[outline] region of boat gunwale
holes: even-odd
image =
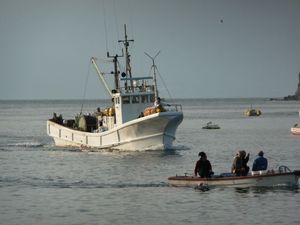
[[[50,119],[47,120],[47,123],[51,123],[51,124],[56,126],[63,127],[63,128],[76,133],[85,134],[89,136],[91,135],[94,136],[102,135],[106,135],[110,133],[114,132],[125,127],[130,126],[137,123],[141,123],[140,122],[161,117],[161,118],[169,116],[183,116],[183,112],[169,111],[167,112],[161,112],[157,113],[147,116],[135,119],[122,124],[123,125],[118,126],[108,130],[101,132],[97,132],[97,133],[82,131],[71,128],[55,122]]]
[[[194,182],[201,181],[217,181],[236,180],[254,179],[267,177],[286,176],[293,175],[297,177],[299,177],[300,176],[296,174],[296,171],[291,171],[293,172],[277,173],[273,173],[257,175],[241,176],[221,176],[208,178],[204,178],[193,176],[176,176],[168,177],[168,180],[175,181],[196,181]]]

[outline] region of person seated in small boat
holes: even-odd
[[[259,151],[258,155],[254,161],[253,163],[252,170],[252,171],[256,171],[267,170],[268,164],[268,160],[264,157],[264,153],[263,151]]]
[[[211,164],[209,160],[207,160],[207,156],[205,152],[200,152],[198,155],[200,158],[197,162],[195,166],[194,173],[195,176],[199,175],[202,178],[207,178],[211,177],[214,173],[213,173]]]
[[[248,174],[249,170],[249,166],[247,166],[247,162],[248,164],[250,154],[248,153],[246,157],[246,152],[243,150],[240,151],[239,150],[235,157],[232,165],[232,169],[231,172],[236,175],[239,176],[246,176]]]

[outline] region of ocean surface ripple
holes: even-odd
[[[269,169],[276,168],[280,165],[285,165],[294,170],[300,170],[300,137],[294,136],[290,133],[290,127],[296,123],[300,123],[298,102],[269,101],[264,99],[179,99],[175,101],[183,105],[184,119],[177,132],[177,138],[172,149],[166,151],[124,152],[108,149],[98,151],[86,149],[56,147],[46,133],[46,120],[51,117],[53,112],[61,113],[66,118],[73,118],[81,107],[81,101],[0,101],[0,225],[65,224],[120,224],[124,225],[175,224],[212,224],[216,225],[239,224],[251,225],[260,223],[267,224],[300,224],[299,210],[300,206],[299,187],[249,188],[235,188],[211,187],[206,191],[201,191],[190,188],[175,188],[168,185],[167,177],[192,172],[200,150],[206,152],[216,174],[229,171],[236,150],[243,149],[250,153],[249,167],[251,166],[257,152],[262,149],[269,161]],[[245,117],[242,112],[251,106],[262,109],[262,116],[254,118]],[[104,108],[106,101],[89,100],[86,104],[85,112],[93,111],[98,107]],[[203,130],[202,128],[209,120],[221,126],[221,130]]]

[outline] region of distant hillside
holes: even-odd
[[[300,72],[299,74],[299,78],[298,87],[294,95],[289,95],[284,97],[283,99],[286,100],[300,100]]]

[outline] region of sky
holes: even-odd
[[[98,65],[105,72],[109,72],[113,67],[105,61],[107,50],[112,55],[121,54],[121,45],[116,41],[123,38],[123,25],[127,24],[128,36],[135,40],[130,46],[133,76],[149,75],[151,62],[144,52],[154,56],[159,50],[161,52],[155,61],[160,75],[158,79],[161,95],[166,94],[164,82],[172,98],[212,98],[281,97],[294,94],[298,86],[300,67],[300,0],[127,0],[0,0],[0,99],[82,99],[83,97],[91,99],[104,99],[109,97],[90,64],[90,57],[94,56],[98,57]]]

